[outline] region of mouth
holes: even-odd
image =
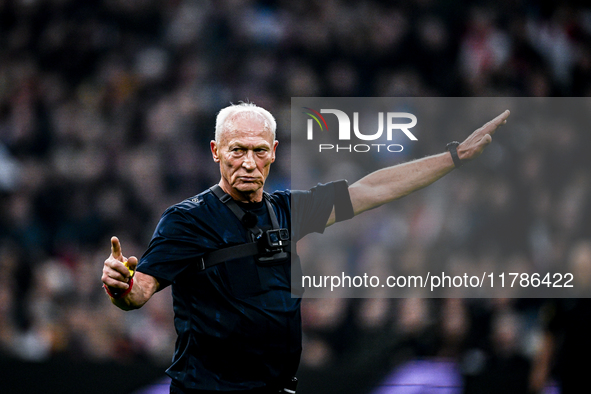
[[[237,179],[243,182],[257,182],[259,178],[257,177],[241,176]]]

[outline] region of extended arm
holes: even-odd
[[[124,296],[119,298],[110,297],[113,304],[123,310],[130,310],[139,308],[145,304],[159,288],[159,283],[157,279],[149,275],[135,271],[138,262],[137,258],[133,256],[128,259],[122,255],[120,243],[117,237],[112,237],[111,242],[111,254],[107,260],[105,260],[103,268],[102,282],[109,287],[110,294],[114,294],[118,291],[125,293],[130,288],[131,278],[130,270],[135,272],[130,292]]]
[[[434,182],[454,169],[454,164],[450,154],[447,152],[379,170],[368,175],[351,185],[349,191],[355,215],[405,196]]]
[[[371,173],[350,186],[349,191],[355,215],[402,197],[431,184],[453,170],[455,167],[450,152],[445,152],[417,160],[382,169]],[[492,135],[500,125],[505,124],[510,112],[507,110],[475,131],[462,142],[457,148],[459,158],[464,162],[472,160],[479,156],[492,140]],[[327,222],[327,226],[334,224],[334,211]]]

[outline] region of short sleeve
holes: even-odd
[[[204,230],[192,218],[187,216],[180,208],[172,207],[163,214],[156,228],[148,248],[140,260],[137,270],[155,277],[166,285],[174,281],[175,277],[208,251],[215,248]]]

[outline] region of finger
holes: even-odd
[[[111,261],[107,260],[103,268],[103,272],[102,279],[103,283],[108,284],[106,285],[111,285],[115,282],[127,283],[126,275],[128,275],[127,269],[123,265],[123,264],[116,260]],[[125,274],[114,268],[111,267],[118,264],[121,265],[125,271]]]
[[[511,113],[507,110],[502,113],[490,121],[485,124],[479,129],[475,131],[474,135],[477,136],[484,134],[487,135],[487,134],[491,135],[495,133],[496,130],[500,125],[505,123],[508,116]]]
[[[126,281],[130,274],[129,269],[120,261],[113,258],[110,258],[105,261],[105,267],[103,271],[107,273],[108,276],[119,280]]]
[[[103,275],[102,282],[106,285],[113,288],[123,289],[127,289],[129,286],[126,282],[120,281],[111,277]]]
[[[131,277],[132,276],[133,276],[135,272],[138,263],[138,259],[134,256],[131,256],[125,263],[125,265],[128,269]]]
[[[491,121],[489,123],[493,125],[495,128],[501,125],[506,124],[506,121],[509,115],[510,115],[510,111],[509,110],[505,110],[505,111],[496,117]]]
[[[115,258],[119,260],[121,260],[122,259],[121,248],[120,242],[116,236],[111,237],[111,255]]]

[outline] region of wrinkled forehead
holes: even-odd
[[[222,144],[227,142],[232,139],[237,139],[246,138],[250,139],[255,138],[261,138],[266,140],[271,144],[273,141],[273,134],[269,125],[265,118],[261,114],[242,112],[229,117],[226,121],[220,137],[220,141]],[[243,114],[249,114],[246,116]]]

